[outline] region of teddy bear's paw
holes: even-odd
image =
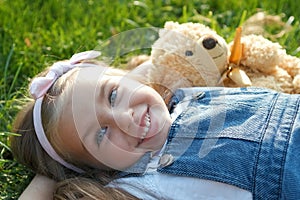
[[[280,61],[279,66],[287,71],[290,75],[290,76],[294,77],[300,74],[300,59],[298,57],[289,55],[284,55],[282,56]]]
[[[277,43],[274,43],[267,39],[261,36],[255,35],[250,35],[246,36],[242,37],[243,48],[243,55],[241,60],[241,64],[260,71],[265,73],[269,73],[273,71],[274,71],[274,67],[278,66],[280,55],[281,57],[282,51],[281,52],[282,47]]]

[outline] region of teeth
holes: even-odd
[[[149,127],[145,127],[144,130],[144,134],[142,135],[147,135],[145,134],[149,131]]]
[[[147,113],[144,120],[146,120],[144,122],[146,126],[144,128],[144,132],[141,137],[142,140],[145,138],[149,130],[151,123],[150,117],[149,113]]]
[[[150,125],[150,121],[149,120],[145,122],[146,126],[149,127]]]

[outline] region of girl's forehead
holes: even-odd
[[[74,73],[73,77],[69,79],[69,84],[70,86],[64,96],[67,100],[67,103],[78,103],[79,99],[81,101],[85,101],[93,99],[96,97],[102,84],[106,82],[106,80],[111,79],[120,78],[119,73],[115,73],[115,69],[107,67],[99,66],[95,66],[91,67],[83,67],[78,69],[76,73]]]
[[[105,74],[105,72],[109,69],[108,67],[104,67],[99,65],[94,65],[96,66],[89,66],[85,67],[85,66],[80,67],[78,71],[78,75],[83,74],[96,75]]]
[[[82,78],[86,77],[95,78],[100,78],[100,77],[105,75],[114,76],[124,76],[126,73],[126,71],[119,69],[105,66],[101,65],[94,65],[96,66],[88,67],[82,67],[78,70],[77,77]]]

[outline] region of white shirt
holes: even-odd
[[[163,154],[159,153],[153,157],[148,165],[146,172],[143,176],[134,177],[128,177],[117,179],[109,183],[108,187],[111,187],[121,189],[129,193],[138,198],[145,200],[196,200],[232,200],[236,199],[241,200],[251,200],[252,196],[251,192],[247,191],[231,185],[214,181],[207,180],[191,177],[178,176],[170,174],[164,174],[157,172],[157,169],[160,157]],[[163,150],[165,146],[164,146],[161,151]]]
[[[250,192],[228,184],[207,180],[191,177],[178,176],[170,174],[164,174],[157,172],[158,163],[161,155],[161,152],[152,158],[144,175],[136,177],[128,177],[117,179],[109,183],[107,187],[119,188],[129,193],[138,198],[145,200],[203,200],[236,200],[234,199],[243,200],[252,200],[252,193]],[[184,108],[188,105],[190,97],[186,97],[181,103],[177,105],[171,116],[174,121]],[[164,146],[161,151],[164,149]]]
[[[111,187],[122,189],[138,198],[146,200],[198,200],[202,199],[207,200],[213,199],[214,200],[232,200],[236,199],[241,200],[248,200],[252,199],[252,194],[248,191],[226,184],[213,181],[206,180],[190,177],[181,177],[172,175],[157,173],[159,172],[152,172],[140,177],[130,177],[118,179],[111,182],[108,186]]]

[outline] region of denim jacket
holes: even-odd
[[[168,139],[159,163],[158,172],[182,176],[196,177],[229,184],[250,191],[255,199],[300,199],[300,121],[299,108],[300,96],[278,93],[272,90],[255,88],[190,88],[177,90],[170,103],[171,110],[188,101],[188,106],[179,115],[171,126]]]

